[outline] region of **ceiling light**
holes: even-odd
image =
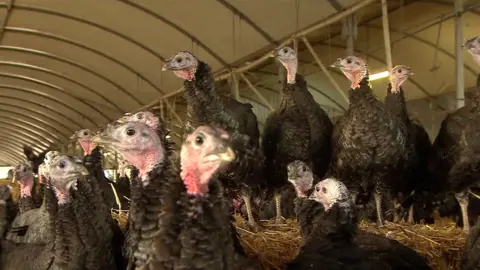
[[[385,71],[377,73],[376,73],[369,76],[369,80],[372,81],[388,77],[389,75],[389,71]]]

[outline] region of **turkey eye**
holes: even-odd
[[[288,53],[288,49],[286,48],[282,51],[284,51],[284,53]]]
[[[398,73],[402,73],[402,69],[400,69],[399,68]]]
[[[204,142],[204,140],[202,136],[198,135],[197,136],[195,139],[196,146],[197,145],[202,145]]]
[[[136,132],[135,129],[131,128],[126,130],[126,134],[129,136],[131,136],[135,135]]]
[[[58,168],[62,168],[62,169],[66,167],[66,164],[64,162],[60,162],[58,166],[60,167]]]
[[[138,119],[142,119],[143,118],[143,114],[138,114],[137,117]]]
[[[181,63],[182,62],[182,58],[178,57],[177,59],[176,57],[176,62]]]
[[[322,187],[322,191],[323,193],[327,193],[327,189],[324,187]]]
[[[348,63],[346,64],[351,64],[353,62],[349,59],[348,58],[346,62]]]
[[[304,166],[302,166],[303,173],[304,172],[306,171],[306,167]]]
[[[315,187],[315,189],[318,193],[320,191],[320,187],[316,186],[318,187]]]
[[[84,131],[83,135],[86,136],[88,135],[88,132],[86,131]]]
[[[27,170],[25,167],[23,170],[24,174]]]

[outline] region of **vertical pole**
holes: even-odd
[[[237,101],[240,101],[239,86],[239,82],[236,76],[235,72],[233,72],[231,78],[233,86],[233,95]]]
[[[354,55],[354,27],[355,21],[354,15],[353,15],[346,17],[345,28],[346,26],[346,52],[348,56]]]
[[[382,17],[383,33],[384,39],[385,53],[387,66],[389,71],[393,68],[391,51],[391,47],[389,30],[388,11],[387,0],[383,0],[381,1],[382,7]]]
[[[160,99],[159,100],[160,116],[163,121],[165,120],[164,117],[164,106],[163,101],[164,100]],[[168,102],[168,100],[165,100],[165,102]]]
[[[463,0],[455,0],[455,7],[454,5],[456,15],[455,16],[455,59],[456,81],[456,91],[457,109],[463,107],[465,102],[464,97],[465,93],[464,92],[464,60],[462,47],[463,39],[462,15],[463,11]]]

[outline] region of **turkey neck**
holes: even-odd
[[[351,104],[359,102],[361,100],[367,99],[372,100],[377,100],[377,98],[373,95],[372,90],[369,84],[368,74],[366,77],[364,77],[360,83],[360,87],[356,88],[351,88],[349,91],[349,99]]]
[[[406,125],[409,121],[406,105],[403,89],[401,87],[399,91],[394,92],[393,90],[392,92],[392,86],[390,82],[387,87],[387,95],[385,98],[385,103],[387,110],[388,110],[397,116],[401,118]]]
[[[131,251],[133,257],[129,258],[129,267],[133,266],[133,260],[136,267],[146,267],[148,262],[153,260],[164,265],[170,265],[172,259],[176,256],[178,248],[178,243],[171,239],[176,238],[180,231],[178,224],[178,202],[185,191],[183,184],[179,178],[173,159],[173,144],[165,138],[166,132],[163,131],[158,133],[162,140],[164,155],[162,162],[156,164],[154,168],[148,172],[149,182],[144,186],[140,175],[131,181],[131,197],[129,223],[129,233],[131,237],[129,244]],[[161,217],[161,223],[157,222],[159,217]],[[169,267],[163,267],[166,269],[174,269]],[[155,253],[155,257],[151,255]]]
[[[296,74],[295,83],[291,84],[286,82],[281,93],[281,99],[280,108],[282,111],[286,109],[294,107],[297,105],[306,104],[309,100],[309,98],[313,98],[306,87],[306,83],[302,75]]]

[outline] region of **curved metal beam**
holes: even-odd
[[[165,62],[165,58],[151,49],[145,45],[117,31],[105,26],[96,23],[83,18],[72,16],[74,15],[65,14],[60,12],[45,8],[41,7],[36,7],[24,4],[19,4],[15,3],[14,6],[15,10],[26,10],[35,12],[43,14],[47,14],[60,17],[64,19],[68,19],[84,24],[88,25],[88,26],[97,28],[110,33],[111,34],[119,37],[147,51],[159,59],[163,62]],[[0,7],[6,7],[6,3],[0,3]]]
[[[9,160],[4,158],[7,158],[5,157],[4,156],[0,154],[0,157],[1,157],[0,160],[0,161],[3,165],[10,166],[11,166],[11,162],[6,160]]]
[[[32,135],[30,130],[20,126],[20,127],[17,126],[18,129],[8,126],[12,123],[8,123],[2,122],[3,123],[7,125],[1,126],[0,127],[0,133],[4,132],[4,130],[7,130],[20,135],[21,134],[29,138],[35,142],[34,146],[35,145],[42,145],[47,148],[51,147],[50,146],[50,145],[43,141],[38,139],[38,137]],[[0,121],[1,122],[1,118]]]
[[[0,105],[2,105],[2,107],[0,107],[0,110],[5,111],[7,111],[19,114],[18,110],[24,111],[23,110],[30,112],[29,113],[20,113],[21,114],[28,116],[39,114],[46,118],[55,123],[55,125],[49,125],[53,127],[58,126],[59,126],[73,133],[75,131],[69,127],[68,127],[53,117],[49,114],[42,111],[34,110],[31,109],[26,107],[19,106],[5,102],[0,101]],[[38,120],[44,122],[46,123],[44,124],[51,124],[47,122],[49,121]],[[15,110],[12,110],[11,108],[15,108]],[[10,107],[9,111],[7,107]]]
[[[414,34],[411,34],[407,32],[390,27],[388,31],[404,35],[404,37],[412,38],[413,39],[424,44],[434,48],[434,49],[439,51],[445,54],[450,57],[450,58],[455,59],[455,55],[442,48],[436,46],[436,45],[429,41],[419,37]],[[478,75],[476,71],[472,68],[466,64],[466,61],[464,64],[465,69],[469,71],[472,75],[476,76]],[[380,26],[373,25],[369,24],[366,24],[362,27],[378,30],[384,29]]]
[[[13,90],[25,92],[33,94],[33,95],[42,97],[51,100],[55,101],[60,104],[67,107],[68,106],[69,109],[74,111],[93,124],[93,125],[98,127],[99,125],[95,123],[92,119],[73,107],[73,106],[64,105],[66,104],[61,100],[57,98],[44,93],[44,92],[28,88],[20,87],[21,86],[10,85],[0,84],[0,88],[12,89]],[[0,73],[0,77],[4,75]]]
[[[129,65],[125,63],[120,61],[116,58],[109,55],[103,52],[81,43],[56,34],[45,32],[39,30],[26,28],[14,27],[9,27],[5,27],[5,31],[37,36],[69,44],[83,49],[91,52],[107,59],[121,66],[131,72],[144,81],[161,94],[165,94],[164,90],[157,86],[149,79],[144,76],[139,72]]]
[[[231,4],[225,0],[217,0],[217,3],[218,2],[228,9],[233,13],[237,15],[254,29],[263,37],[270,43],[273,44],[278,45],[278,42],[264,30],[251,19],[246,15]]]
[[[29,145],[33,148],[37,150],[39,154],[49,148],[47,147],[39,145],[37,144],[39,143],[30,138],[18,133],[18,131],[15,131],[4,129],[0,132],[0,137],[3,137],[13,139],[18,142],[21,143],[23,148],[23,145]]]
[[[38,147],[29,140],[22,138],[24,137],[12,136],[16,134],[7,133],[3,131],[3,132],[0,133],[0,139],[2,139],[2,141],[6,141],[6,140],[10,141],[16,145],[22,148],[23,148],[24,145],[30,145],[33,149],[35,154],[39,154],[45,150],[47,149],[45,148],[40,148]],[[4,134],[6,135],[1,135]]]
[[[453,10],[454,4],[454,3],[445,2],[436,0],[418,0],[419,2],[423,2],[433,4],[445,6],[450,6]],[[480,16],[480,12],[473,9],[469,10],[469,11],[478,16]]]
[[[24,122],[23,121],[19,123],[16,119],[11,118],[7,117],[0,117],[0,123],[17,127],[21,127],[30,132],[35,134],[41,138],[43,138],[47,141],[53,144],[57,142],[62,143],[62,140],[61,140],[57,138],[49,132],[43,132],[41,128],[30,123]],[[9,119],[14,121],[9,121],[5,119]]]
[[[12,78],[26,81],[34,83],[49,88],[66,95],[70,97],[75,100],[77,100],[81,103],[90,108],[94,111],[98,112],[99,114],[109,121],[113,120],[96,107],[89,103],[73,95],[63,88],[53,84],[37,79],[19,74],[7,73],[0,72],[0,76]],[[94,122],[92,123],[94,123],[98,126],[99,125]],[[88,119],[93,121],[91,118]],[[50,96],[51,95],[45,94],[46,95]]]
[[[64,114],[59,110],[54,107],[50,107],[45,105],[41,103],[30,100],[14,97],[7,95],[2,95],[0,92],[0,97],[6,98],[22,102],[33,104],[47,110],[48,111],[53,111],[65,118],[67,119],[78,127],[78,129],[82,129],[84,127],[81,124],[68,116]],[[14,89],[14,90],[18,90],[16,86]],[[1,101],[0,104],[3,104]],[[12,88],[7,88],[10,89]],[[8,104],[11,105],[13,104]]]
[[[46,52],[33,49],[13,46],[0,45],[0,50],[4,50],[13,51],[29,54],[37,55],[48,58],[54,59],[61,62],[74,66],[87,72],[106,81],[111,84],[134,100],[140,105],[144,105],[128,91],[124,88],[112,80],[94,71],[87,67],[68,59],[52,54]],[[111,102],[104,96],[101,97],[108,103],[111,104]]]
[[[229,67],[230,65],[210,48],[186,30],[178,25],[158,14],[134,2],[127,0],[120,0],[120,2],[125,4],[131,7],[133,7],[159,20],[173,28],[177,31],[181,33],[186,36],[201,47],[223,65]]]
[[[2,142],[8,141],[10,145],[12,145],[16,147],[20,147],[18,148],[23,149],[24,144],[20,143],[17,141],[9,139],[5,140],[2,140]],[[5,137],[6,136],[1,136],[0,138],[4,139]],[[36,154],[38,154],[37,152]]]
[[[20,121],[29,123],[32,125],[36,126],[40,129],[46,132],[50,133],[54,133],[58,134],[62,136],[68,141],[71,134],[67,135],[65,132],[61,131],[58,129],[53,125],[42,119],[29,114],[14,112],[8,110],[4,110],[4,109],[0,107],[0,117],[5,118],[9,118],[16,121]],[[25,118],[30,119],[29,121],[16,117],[11,117],[12,113],[14,115],[20,115]],[[37,124],[35,124],[39,122],[41,123],[45,126],[49,127],[51,130],[49,130]],[[8,115],[9,116],[4,116],[4,115]]]
[[[95,94],[98,95],[98,93],[92,88],[70,77],[52,70],[33,65],[28,64],[20,62],[8,61],[0,61],[0,65],[11,66],[12,66],[25,69],[38,71],[41,72],[57,77],[61,78],[83,88],[84,88],[90,92]],[[121,108],[111,102],[108,103],[112,104],[120,113],[126,113]],[[76,96],[67,92],[69,96],[70,96],[79,100],[82,100],[80,96]]]
[[[1,145],[0,146],[0,150],[5,150],[5,152],[0,152],[4,155],[9,157],[13,159],[17,162],[19,163],[25,161],[27,161],[26,160],[25,156],[19,154],[17,149],[16,151],[14,146],[13,148],[12,145],[7,144],[3,144]]]

